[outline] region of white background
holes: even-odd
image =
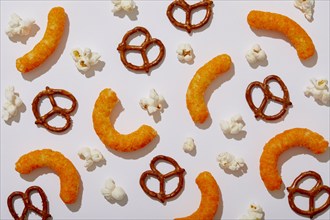
[[[108,1],[1,1],[1,104],[5,101],[4,88],[13,84],[25,104],[23,112],[10,123],[1,122],[1,219],[11,219],[5,200],[12,191],[23,191],[31,185],[41,186],[47,194],[51,213],[54,219],[171,219],[188,215],[199,207],[200,193],[194,180],[200,172],[206,170],[212,173],[221,189],[222,195],[216,219],[236,219],[245,212],[252,201],[260,204],[265,212],[265,219],[305,219],[291,211],[287,201],[287,192],[283,186],[281,190],[271,193],[267,191],[259,175],[259,160],[264,144],[271,138],[287,129],[305,127],[317,132],[329,140],[329,107],[317,104],[313,99],[305,97],[303,92],[311,78],[329,77],[329,1],[316,1],[313,23],[308,22],[300,11],[293,6],[293,1],[214,1],[212,20],[206,26],[190,35],[172,25],[165,14],[170,1],[136,1],[137,11],[129,16],[121,14],[115,16],[111,11],[113,4]],[[143,124],[148,124],[157,130],[159,137],[143,150],[131,153],[119,153],[106,149],[94,131],[91,118],[94,102],[103,88],[113,88],[121,101],[121,106],[117,106],[111,119],[120,133],[130,133]],[[65,205],[59,197],[59,179],[51,170],[42,169],[21,177],[15,170],[15,163],[20,156],[31,150],[49,148],[61,152],[74,163],[81,176],[83,188],[80,198],[74,205]],[[73,128],[61,134],[55,134],[35,125],[31,105],[33,98],[47,86],[65,89],[74,94],[79,104],[76,113],[72,116]],[[282,120],[271,122],[256,120],[245,99],[245,90],[250,81],[261,81],[270,74],[279,75],[288,87],[293,106]],[[148,74],[131,72],[124,67],[116,49],[124,34],[136,26],[145,26],[153,36],[161,40],[166,48],[166,56],[162,63]],[[160,154],[171,156],[186,170],[184,191],[178,196],[164,205],[146,195],[139,186],[139,176],[147,169],[152,158]],[[185,104],[186,89],[196,70],[212,58],[223,53],[229,54],[233,62],[232,70],[215,80],[206,93],[211,118],[203,125],[198,127],[192,122]],[[287,15],[301,25],[313,39],[318,54],[306,61],[300,61],[295,50],[284,36],[278,33],[251,30],[246,21],[247,12],[254,9],[275,12]],[[42,38],[47,22],[47,14],[53,6],[64,6],[69,21],[62,40],[54,54],[39,68],[24,75],[16,70],[15,60],[30,50]],[[329,183],[329,152],[316,156],[301,148],[293,148],[280,157],[279,166],[285,187],[289,186],[302,171],[313,170],[321,174],[324,183]],[[13,42],[4,34],[11,13],[16,13],[23,18],[34,18],[39,28],[24,42]],[[101,54],[101,62],[95,70],[83,75],[76,68],[69,52],[76,47],[88,47]],[[164,112],[154,118],[141,109],[138,103],[142,97],[147,97],[151,87],[164,96],[168,104]],[[216,158],[220,152],[228,152],[244,158],[248,169],[242,175],[227,173],[218,166]],[[108,177],[113,178],[119,186],[124,188],[128,196],[125,202],[110,204],[99,192]],[[99,149],[107,161],[89,172],[83,167],[84,161],[77,156],[77,151],[86,146]],[[246,124],[243,132],[235,138],[225,137],[219,126],[220,119],[228,119],[236,113],[241,114]],[[267,53],[268,61],[262,66],[252,68],[245,59],[245,52],[258,42]],[[176,56],[177,46],[183,42],[191,43],[196,57],[193,64],[180,63]],[[181,147],[187,137],[193,137],[197,146],[196,155],[191,155],[184,152]],[[317,218],[329,220],[329,209]]]

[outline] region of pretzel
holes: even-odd
[[[249,84],[246,90],[246,99],[248,103],[249,106],[254,113],[256,118],[261,118],[264,120],[276,120],[282,117],[287,111],[288,107],[292,105],[292,104],[289,97],[289,93],[287,88],[283,81],[282,82],[281,78],[275,75],[270,75],[264,79],[263,83],[256,81]],[[266,115],[265,112],[267,105],[270,101],[273,101],[278,103],[282,105],[282,108],[279,113],[278,113],[274,115]],[[253,102],[252,97],[252,92],[254,88],[259,88],[263,91],[264,97],[259,107],[256,107]],[[269,84],[272,80],[279,84],[283,92],[283,97],[281,98],[276,96],[270,91]]]
[[[292,210],[298,214],[309,216],[311,220],[315,215],[316,215],[322,212],[327,209],[330,205],[330,187],[325,185],[323,185],[323,182],[321,176],[317,173],[313,171],[308,171],[300,174],[294,181],[290,187],[287,187],[288,193],[289,191],[288,197],[288,201],[290,206]],[[309,206],[308,210],[303,210],[297,207],[294,201],[295,195],[295,194],[299,194],[307,196],[309,199]],[[309,190],[306,190],[299,187],[300,182],[304,180],[306,178],[313,178],[317,181],[316,182],[315,186]],[[328,198],[322,206],[316,208],[315,205],[315,201],[318,196],[321,192],[325,192],[328,194]]]
[[[25,192],[25,193],[18,191],[16,191],[10,194],[7,200],[7,204],[10,212],[12,216],[15,220],[22,220],[27,219],[28,214],[32,211],[41,217],[42,217],[42,220],[47,220],[47,219],[52,217],[49,213],[49,211],[47,197],[44,191],[40,187],[36,186],[30,186]],[[14,207],[14,199],[16,198],[20,198],[23,200],[24,206],[21,216],[18,216],[18,215]],[[38,193],[41,199],[42,203],[42,210],[41,210],[35,206],[33,204],[31,200],[32,193],[36,192],[35,191]]]
[[[40,65],[54,52],[58,45],[64,32],[65,24],[66,24],[67,16],[63,8],[61,7],[55,7],[50,10],[48,17],[48,21],[46,30],[43,37],[36,45],[33,49],[21,57],[16,60],[16,66],[17,70],[23,73],[26,73],[34,69]]]
[[[18,160],[15,165],[15,170],[21,174],[28,174],[36,169],[44,167],[50,168],[52,170],[59,176],[60,182],[60,196],[63,202],[67,204],[72,204],[77,200],[80,187],[80,176],[77,170],[71,161],[59,152],[48,149],[41,150],[32,151],[22,156]]]
[[[184,175],[185,169],[181,168],[176,161],[172,158],[167,156],[161,155],[154,157],[150,163],[150,166],[151,170],[148,170],[143,173],[142,174],[140,178],[140,184],[144,192],[150,196],[151,197],[153,197],[157,199],[163,203],[167,200],[174,197],[183,189],[184,181]],[[178,184],[176,188],[173,192],[167,194],[165,191],[165,180],[174,176],[178,176],[179,180]],[[162,174],[156,167],[156,163],[158,163],[158,161],[165,161],[171,164],[175,169],[172,171],[165,174]],[[146,179],[151,176],[154,177],[160,182],[160,185],[159,192],[155,192],[149,189],[146,184]]]
[[[256,29],[277,31],[283,33],[289,40],[293,46],[296,50],[299,58],[304,60],[312,56],[315,52],[315,47],[311,38],[301,26],[294,21],[288,17],[280,14],[253,10],[249,13],[247,17],[247,21],[250,26],[251,27]]]
[[[282,182],[281,175],[279,174],[277,162],[279,157],[286,151],[296,146],[303,147],[309,150],[315,154],[321,154],[327,151],[329,143],[328,141],[324,139],[321,135],[306,128],[295,128],[284,131],[283,133],[278,134],[267,142],[264,147],[260,159],[260,175],[266,187],[269,191],[280,190]]]
[[[195,181],[197,185],[201,192],[201,199],[199,207],[195,212],[188,216],[179,218],[175,218],[175,220],[185,220],[210,219],[214,219],[215,216],[218,209],[221,193],[221,192],[218,185],[216,181],[210,172],[204,171],[198,175]]]
[[[77,105],[77,101],[73,95],[69,92],[65,90],[59,89],[54,89],[50,88],[47,86],[45,90],[41,91],[34,99],[32,105],[32,110],[34,115],[36,119],[35,124],[44,126],[47,130],[55,132],[62,132],[69,128],[71,125],[71,121],[70,114],[75,110]],[[64,96],[66,97],[72,101],[72,105],[70,109],[67,109],[59,107],[56,102],[54,97],[55,95],[59,95]],[[42,116],[40,114],[39,108],[40,102],[43,98],[44,97],[48,97],[52,106],[52,110]],[[66,122],[66,124],[62,127],[58,127],[52,126],[48,124],[48,119],[54,116],[55,115],[59,115],[65,118]]]
[[[172,24],[177,27],[184,29],[190,34],[192,30],[197,29],[203,26],[209,21],[212,14],[212,10],[213,2],[212,0],[203,0],[197,3],[191,5],[189,4],[184,0],[175,0],[168,6],[167,11],[167,16]],[[206,9],[206,13],[204,18],[203,19],[203,20],[196,24],[192,24],[191,21],[192,17],[192,13],[195,9],[196,10],[201,8],[205,8]],[[186,14],[185,19],[185,23],[178,22],[174,17],[173,13],[175,8],[181,8],[185,13]]]
[[[151,67],[156,66],[163,59],[165,52],[165,48],[163,44],[159,39],[153,38],[151,36],[149,32],[146,28],[138,26],[133,29],[127,32],[124,36],[121,43],[118,45],[117,49],[120,53],[120,57],[122,62],[127,68],[138,71],[144,71],[148,73]],[[126,57],[127,51],[137,51],[142,54],[141,55],[143,60],[143,65],[139,66],[133,64],[129,62],[128,61]],[[142,33],[145,37],[145,38],[141,45],[129,45],[127,42],[130,37],[137,33]],[[159,48],[159,53],[156,59],[151,62],[149,62],[149,60],[147,56],[147,49],[153,45],[157,45]]]

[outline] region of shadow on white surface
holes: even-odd
[[[29,72],[25,73],[21,73],[22,76],[25,80],[32,81],[50,70],[51,69],[53,65],[55,65],[63,53],[65,48],[69,33],[70,22],[68,16],[67,17],[67,21],[65,26],[64,31],[58,46],[57,47],[53,53],[46,59],[44,63],[41,64],[41,65],[34,69]]]
[[[31,30],[29,34],[25,36],[16,35],[12,37],[9,37],[10,40],[15,43],[20,42],[23,44],[26,44],[28,39],[31,37],[34,37],[36,34],[40,29],[40,28],[37,24],[33,24],[31,27]]]

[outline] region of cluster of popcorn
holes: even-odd
[[[126,196],[126,194],[123,188],[116,186],[116,185],[113,179],[109,178],[110,179],[107,179],[104,186],[101,190],[102,195],[109,201],[119,201],[123,200]]]
[[[183,150],[188,153],[191,152],[193,152],[194,151],[196,147],[194,141],[194,139],[190,137],[188,137],[184,143],[183,146]]]
[[[262,220],[264,216],[264,212],[261,206],[255,203],[252,203],[249,207],[247,214],[242,215],[239,219],[242,220]]]
[[[251,65],[256,63],[259,62],[266,60],[267,57],[265,51],[261,49],[260,45],[258,44],[254,44],[256,45],[253,45],[252,49],[248,50],[245,57],[250,65],[251,63]]]
[[[228,169],[232,171],[236,171],[241,169],[245,166],[245,162],[244,162],[243,158],[239,158],[227,152],[225,152],[218,155],[217,160],[219,164],[222,169]]]
[[[156,89],[151,89],[149,95],[150,96],[146,98],[142,98],[139,103],[142,109],[147,110],[149,114],[152,114],[163,109],[165,104],[165,100],[163,96],[159,95],[155,90]]]
[[[18,111],[18,108],[23,105],[23,103],[19,96],[15,93],[15,89],[14,86],[10,86],[5,89],[5,95],[6,101],[5,101],[3,106],[1,107],[3,108],[2,115],[3,120],[8,121],[16,115]]]
[[[245,125],[241,115],[236,115],[227,120],[228,121],[222,120],[220,122],[220,126],[224,134],[237,134],[242,130]]]
[[[119,11],[123,10],[127,12],[129,12],[133,10],[134,8],[135,10],[136,5],[134,1],[135,0],[112,0],[112,2],[114,6],[114,8],[112,10],[113,13],[119,12]]]
[[[97,53],[96,52],[92,52],[90,48],[85,48],[83,52],[80,48],[76,48],[71,51],[71,55],[73,59],[78,70],[85,72],[87,71],[93,66],[97,64],[101,56]]]
[[[312,84],[312,85],[307,87],[304,92],[305,95],[309,97],[310,96],[312,96],[316,102],[317,101],[318,101],[326,105],[330,103],[330,96],[328,84],[328,80],[324,79],[316,79],[314,78],[310,80]]]
[[[82,149],[78,152],[78,155],[80,158],[85,160],[85,162],[84,166],[87,168],[91,167],[93,164],[101,161],[105,159],[104,158],[100,151],[96,149],[91,149],[87,147]]]
[[[25,20],[21,19],[21,17],[14,13],[14,14],[11,15],[10,20],[8,24],[9,25],[6,31],[7,36],[11,38],[17,35],[20,36],[26,36],[29,34],[30,34],[32,27],[35,22],[35,20],[31,19],[27,19]]]
[[[308,21],[312,21],[313,20],[313,16],[314,10],[315,0],[295,0],[294,5],[297,8],[303,12],[305,17]]]

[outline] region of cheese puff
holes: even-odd
[[[65,157],[64,155],[59,152],[54,151],[50,149],[45,149],[39,150],[32,151],[20,157],[16,164],[15,170],[21,174],[28,174],[34,170],[38,168],[46,167],[52,170],[59,176],[60,180],[60,197],[65,204],[71,204],[75,202],[77,198],[79,193],[80,183],[80,176],[77,170],[70,160]]]
[[[268,141],[264,146],[262,154],[260,158],[260,175],[267,189],[271,191],[280,189],[282,182],[281,177],[277,168],[277,162],[282,153],[293,147],[303,147],[308,149],[315,154],[321,154],[325,152],[328,148],[329,142],[324,139],[321,135],[308,129],[304,128],[294,128],[285,131],[277,135]]]
[[[101,140],[107,147],[117,151],[124,152],[129,152],[138,150],[144,147],[152,141],[157,135],[157,131],[151,127],[147,125],[142,125],[135,131],[129,134],[121,134],[117,131],[111,123],[109,119],[112,111],[114,107],[117,103],[119,101],[116,94],[112,89],[106,88],[99,95],[95,103],[93,112],[92,116],[94,128],[95,131]]]
[[[197,70],[188,87],[186,95],[186,104],[192,119],[195,123],[202,123],[208,118],[209,112],[204,98],[204,94],[209,85],[220,75],[224,73],[230,69],[231,65],[231,60],[230,56],[226,54],[222,54],[217,56],[208,62],[203,66]]]
[[[34,69],[40,65],[54,52],[58,45],[60,41],[63,34],[66,22],[67,16],[63,8],[61,7],[55,7],[50,10],[48,17],[48,22],[47,27],[45,33],[43,37],[30,52],[26,53],[23,57],[18,58],[16,61],[16,66],[17,70],[23,73],[26,73]]]
[[[216,181],[210,172],[204,171],[198,175],[196,179],[196,183],[198,186],[201,192],[201,201],[198,209],[193,213],[189,216],[184,217],[180,218],[175,218],[175,220],[208,220],[213,219],[217,211],[220,199],[221,193],[221,192],[218,185]]]
[[[300,59],[304,60],[312,56],[315,52],[315,47],[311,38],[301,26],[294,21],[288,17],[280,14],[253,10],[248,14],[247,19],[248,24],[253,28],[258,29],[277,31],[283,33],[289,40],[296,50],[298,55]]]

